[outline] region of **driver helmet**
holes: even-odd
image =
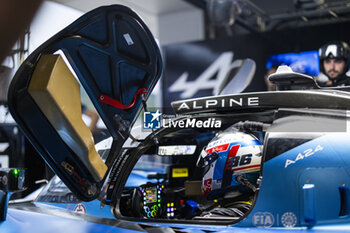
[[[328,43],[324,45],[319,49],[319,53],[320,69],[324,73],[323,60],[330,58],[340,59],[344,59],[346,63],[347,63],[350,53],[350,49],[349,45],[345,42],[341,41],[338,41],[334,42]],[[347,70],[346,68],[345,71]]]
[[[202,181],[202,190],[208,199],[214,199],[220,196],[224,196],[228,192],[238,191],[238,188],[244,185],[254,189],[257,184],[257,180],[260,170],[262,153],[262,145],[258,139],[251,134],[239,131],[238,129],[233,126],[216,135],[202,152],[197,162],[197,166],[204,168],[204,173]]]

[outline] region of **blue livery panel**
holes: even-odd
[[[292,149],[266,162],[263,166],[263,178],[261,188],[255,205],[248,217],[236,225],[243,226],[270,227],[280,227],[313,226],[316,222],[319,224],[327,224],[330,220],[335,219],[339,222],[345,222],[349,221],[348,203],[349,195],[348,188],[350,181],[349,173],[348,169],[344,168],[344,164],[349,164],[350,160],[349,152],[350,150],[350,135],[343,133],[333,133],[317,138]]]

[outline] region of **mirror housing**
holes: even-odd
[[[320,88],[316,82],[311,76],[295,72],[293,72],[291,68],[287,66],[283,65],[278,67],[276,73],[271,74],[268,78],[270,82],[274,83],[276,85],[276,89],[280,91],[287,90],[291,90],[320,89]]]

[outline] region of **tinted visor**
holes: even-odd
[[[329,44],[331,45],[326,45],[320,48],[319,53],[319,55],[320,59],[333,58],[344,58],[346,59],[348,55],[346,49],[342,46],[335,44]]]
[[[207,153],[205,152],[207,151],[203,150],[197,161],[197,162],[196,166],[204,169],[204,175],[209,169],[211,164],[215,162],[218,158],[218,152],[214,151],[211,153]]]

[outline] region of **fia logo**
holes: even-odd
[[[268,228],[273,226],[274,224],[274,216],[269,212],[258,212],[254,214],[253,219],[253,224],[257,227]]]
[[[143,128],[146,129],[159,129],[161,126],[161,114],[158,109],[156,112],[144,112],[143,121]]]

